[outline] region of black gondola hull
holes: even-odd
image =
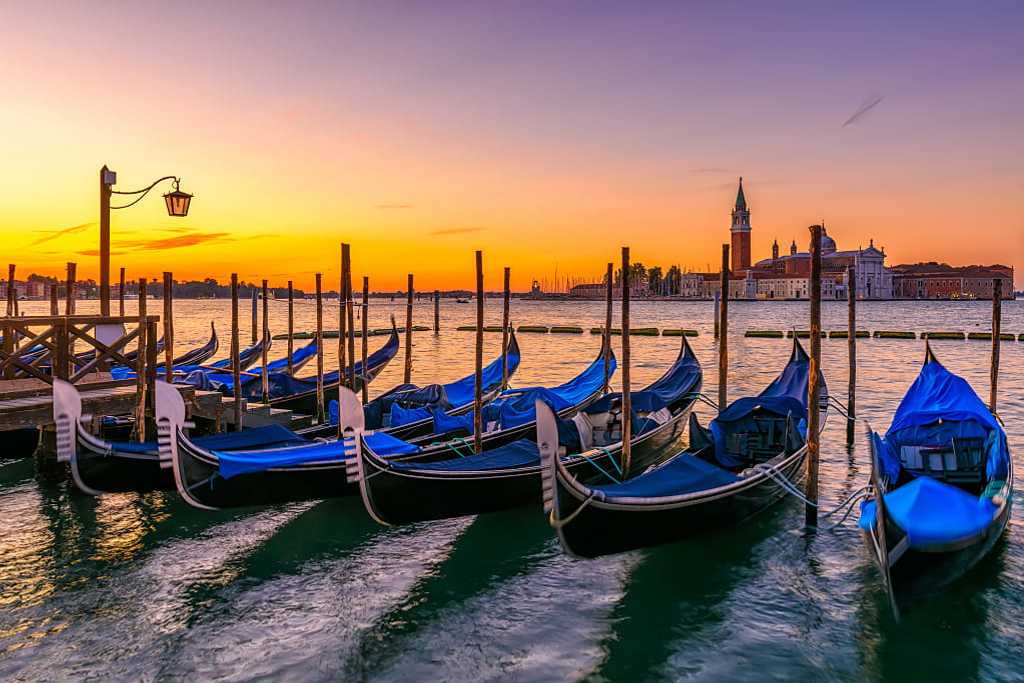
[[[770,477],[762,476],[747,486],[717,494],[712,490],[688,502],[658,506],[629,505],[628,508],[595,500],[585,505],[577,490],[565,484],[560,472],[556,476],[558,519],[568,521],[557,528],[563,547],[576,557],[591,558],[669,543],[709,531],[734,526],[775,504],[787,495],[786,491]],[[806,449],[802,449],[778,469],[786,478],[795,483],[802,481]]]
[[[382,462],[363,453],[361,457],[365,475],[364,501],[370,514],[381,523],[395,525],[494,512],[541,501],[540,466],[490,472],[479,471],[462,475],[426,470],[410,472],[381,467]],[[682,437],[689,411],[689,407],[660,429],[655,430],[647,437],[633,442],[631,449],[633,471],[640,472],[662,461]],[[591,462],[578,458],[569,460],[567,466],[578,479],[591,480],[601,476],[601,470],[614,473],[618,465],[609,458],[620,457],[621,449],[615,449]]]

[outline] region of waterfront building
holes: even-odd
[[[1012,267],[998,264],[988,266],[972,265],[957,267],[934,262],[898,265],[893,267],[894,294],[896,298],[907,299],[969,300],[976,299],[992,299],[993,281],[998,278],[1001,282],[1002,299],[1014,299],[1013,282],[1014,272]]]

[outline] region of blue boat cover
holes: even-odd
[[[885,479],[890,482],[896,482],[901,468],[898,444],[925,445],[930,434],[939,428],[938,421],[974,424],[981,427],[986,435],[995,433],[987,453],[986,476],[990,480],[1007,478],[1010,460],[1006,436],[1001,426],[967,381],[949,371],[939,362],[932,358],[923,365],[918,376],[905,395],[897,409],[892,423],[884,438],[875,442]]]
[[[345,457],[343,441],[338,440],[327,442],[311,443],[285,448],[228,451],[218,450],[211,451],[218,459],[220,475],[226,479],[243,474],[262,471],[267,469],[322,462],[343,461]],[[415,453],[419,448],[383,433],[373,433],[364,435],[364,441],[379,455],[384,456]]]
[[[806,438],[806,423],[810,359],[798,342],[794,341],[794,349],[790,360],[780,374],[756,397],[744,397],[737,400],[724,409],[709,425],[715,449],[715,456],[721,465],[727,468],[737,467],[741,462],[728,454],[725,444],[727,425],[743,420],[756,410],[768,411],[783,418],[791,414],[799,432]],[[819,371],[819,382],[824,393],[826,386],[823,375]]]
[[[711,489],[738,481],[739,477],[728,471],[695,456],[683,453],[668,461],[664,464],[639,476],[624,482],[594,488],[606,497],[649,497],[672,496]]]
[[[663,376],[641,391],[631,391],[631,403],[633,410],[643,412],[654,412],[673,404],[695,391],[702,379],[702,371],[697,359],[687,347],[687,352],[681,355]],[[622,392],[608,393],[584,410],[589,414],[596,414],[607,412],[613,404],[621,401]]]
[[[440,461],[419,463],[415,462],[391,462],[389,468],[398,470],[465,471],[476,471],[520,468],[539,465],[540,460],[539,451],[535,441],[531,439],[521,439],[496,449],[477,454]]]
[[[183,381],[199,389],[217,391],[229,396],[233,396],[233,375],[228,372],[222,373],[199,368],[189,373]],[[287,396],[288,383],[284,378],[289,377],[287,373],[288,359],[287,355],[267,363],[269,395],[272,399]],[[262,384],[260,375],[247,374],[240,377],[243,396],[250,400],[262,400]],[[316,354],[317,345],[315,340],[292,352],[293,366],[300,367]]]
[[[911,548],[940,544],[946,544],[968,539],[983,531],[992,523],[997,508],[989,498],[978,498],[961,489],[926,476],[920,476],[885,495],[886,512],[898,526],[906,532]],[[870,531],[875,523],[876,501],[869,501],[861,504],[860,529]]]
[[[281,425],[274,424],[261,427],[247,428],[241,431],[192,438],[193,443],[210,450],[231,450],[261,448],[273,448],[308,443],[305,439]],[[110,444],[115,452],[138,454],[155,454],[158,449],[156,441],[139,442],[115,442]]]
[[[443,385],[449,406],[448,409],[455,409],[473,403],[475,396],[475,373],[463,378]],[[496,359],[482,369],[482,393],[488,393],[500,385],[504,368],[500,354]],[[513,375],[520,363],[520,350],[513,334],[508,351],[508,368],[509,376]]]

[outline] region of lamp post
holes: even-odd
[[[181,191],[179,187],[180,178],[173,176],[165,176],[158,179],[143,189],[125,192],[111,189],[116,183],[116,172],[109,170],[105,164],[100,171],[100,316],[110,316],[110,210],[115,209],[122,209],[130,207],[143,199],[150,190],[158,184],[166,180],[173,180],[174,190],[163,195],[169,217],[183,217],[187,215],[192,195]],[[138,195],[135,199],[125,205],[111,206],[111,194],[134,196]]]

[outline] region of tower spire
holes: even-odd
[[[747,206],[742,183],[743,179],[742,176],[739,179],[738,191],[736,200],[735,209],[739,211],[745,211],[747,208]]]

